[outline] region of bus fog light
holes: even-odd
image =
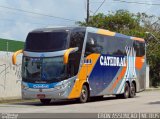
[[[65,91],[63,91],[58,94],[60,96],[62,96],[63,95]]]

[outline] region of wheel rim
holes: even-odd
[[[82,89],[82,99],[85,100],[87,96],[86,90],[84,89]]]
[[[126,83],[125,89],[125,93],[126,97],[129,97],[129,89],[127,84]]]
[[[132,84],[131,89],[131,95],[134,96],[135,94],[135,89],[134,84]]]

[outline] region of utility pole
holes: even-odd
[[[86,23],[90,22],[89,21],[89,0],[87,0],[87,14]]]

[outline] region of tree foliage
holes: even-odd
[[[159,18],[153,15],[148,15],[145,13],[139,13],[135,14],[128,12],[130,11],[123,10],[119,10],[115,12],[108,12],[110,13],[106,15],[102,13],[98,13],[98,14],[94,16],[90,16],[89,21],[88,23],[79,21],[79,22],[76,23],[81,26],[89,26],[106,29],[109,30],[120,33],[132,36],[140,37],[145,38],[147,46],[147,62],[150,66],[150,80],[151,84],[149,85],[155,86],[160,85],[160,41],[156,41],[159,39],[160,39],[160,16]],[[148,34],[147,36],[146,32],[150,32],[152,34]],[[155,38],[156,36],[157,40],[155,40]],[[152,36],[154,35],[155,37]]]

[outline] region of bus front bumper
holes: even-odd
[[[22,98],[25,99],[67,99],[69,95],[69,92],[67,90],[69,89],[64,90],[60,90],[56,91],[50,89],[50,91],[49,91],[45,89],[37,89],[39,90],[35,89],[28,89],[26,90],[22,89]]]
[[[70,93],[72,89],[74,84],[74,80],[72,80],[74,79],[70,80],[66,83],[65,84],[56,86],[56,87],[44,89],[40,88],[32,88],[26,87],[28,86],[22,88],[22,98],[25,99],[68,99]],[[22,82],[25,86],[26,84]]]

